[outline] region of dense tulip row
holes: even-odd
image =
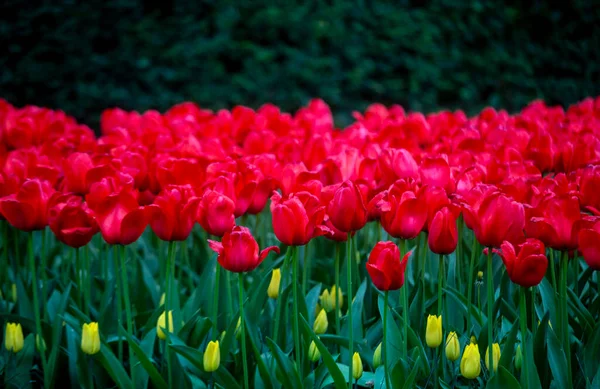
[[[276,301],[274,319],[278,323],[287,302],[281,300],[284,278],[300,284],[298,248],[317,238],[337,248],[329,270],[337,281],[319,298],[323,314],[314,315],[313,333],[319,336],[328,330],[327,313],[334,311],[336,333],[346,339],[338,362],[347,364],[344,380],[351,385],[368,371],[355,347],[352,303],[348,304],[344,328],[340,323],[343,291],[350,303],[361,271],[351,263],[364,247],[370,255],[363,265],[374,287],[382,292],[383,348],[377,347],[372,367],[383,365],[385,387],[396,387],[387,347],[388,322],[400,316],[403,363],[410,365],[409,299],[418,297],[406,288],[407,263],[416,269],[417,279],[410,282],[424,289],[426,281],[437,285],[437,295],[428,306],[427,331],[416,330],[434,350],[444,342],[447,361],[461,360],[459,369],[463,379],[479,379],[482,366],[478,340],[468,341],[461,353],[460,337],[475,335],[472,324],[474,306],[474,262],[481,252],[487,257],[487,307],[484,345],[497,338],[494,304],[493,254],[502,259],[508,279],[520,287],[520,328],[522,345],[535,331],[528,318],[536,313],[525,302],[538,300],[530,290],[548,276],[557,292],[557,335],[568,365],[568,382],[574,382],[567,277],[578,277],[586,269],[600,270],[600,98],[589,98],[564,110],[535,101],[515,116],[489,107],[470,119],[462,111],[428,114],[408,113],[400,106],[371,105],[364,113],[354,113],[354,123],[342,130],[335,129],[330,108],[318,99],[291,115],[268,103],[256,111],[243,106],[212,112],[191,103],[180,104],[163,113],[150,110],[142,114],[109,108],[101,116],[101,136],[62,112],[31,106],[17,108],[0,99],[0,217],[13,227],[4,229],[4,266],[9,267],[7,233],[28,232],[34,308],[39,306],[38,275],[46,282],[46,267],[35,265],[32,231],[50,229],[60,243],[78,249],[88,246],[98,232],[125,265],[126,247],[138,241],[148,226],[161,241],[186,242],[199,223],[209,248],[217,253],[218,263],[229,272],[241,273],[254,271],[270,252],[280,253],[280,246],[264,247],[271,229],[286,252],[282,270],[274,268],[267,295]],[[307,373],[302,365],[324,358],[323,343],[304,334],[302,310],[304,293],[293,285],[291,299],[294,360],[302,380]],[[449,303],[446,267],[451,255],[469,279],[461,288],[467,307],[465,334],[446,331],[441,323]],[[174,275],[177,248],[170,242],[168,258],[163,258],[165,301],[156,331],[162,340],[182,328]],[[241,344],[245,387],[250,386],[246,354],[247,322],[243,314],[245,283],[240,275],[239,294]],[[203,363],[206,372],[218,371],[221,362],[218,332],[210,335]],[[83,327],[81,348],[92,356],[100,351],[99,326],[94,322]],[[123,296],[128,338],[138,339],[129,300],[128,274],[124,271],[119,289]],[[6,326],[5,347],[15,353],[24,342],[20,324]],[[495,343],[482,359],[496,370],[501,358],[500,345]],[[347,288],[340,287],[340,255],[345,243]],[[401,308],[389,314],[388,292],[399,290]],[[523,361],[522,386],[531,388],[531,363]],[[440,262],[434,273],[425,265],[432,252]],[[35,308],[36,335],[42,332],[44,319]],[[518,357],[528,362],[532,349],[518,346]],[[578,263],[580,255],[586,262],[569,270],[571,257]],[[335,362],[327,365],[337,387]],[[216,330],[218,313],[215,305],[210,313]],[[172,356],[166,351],[170,386]],[[311,271],[305,254],[302,271]],[[215,302],[219,301],[217,272]],[[131,366],[130,376],[135,384],[135,369]],[[43,370],[47,361],[41,350]],[[555,262],[561,264],[556,277]]]

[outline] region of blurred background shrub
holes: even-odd
[[[268,101],[293,111],[313,97],[323,97],[334,109],[339,126],[349,123],[351,110],[362,110],[371,102],[398,103],[411,110],[463,109],[472,114],[488,104],[516,111],[533,99],[542,98],[551,103],[569,104],[587,96],[600,94],[600,9],[596,1],[416,1],[275,1],[265,0],[241,1],[77,1],[33,2],[22,0],[3,0],[0,10],[0,95],[16,105],[35,104],[64,110],[96,128],[102,110],[111,106],[140,110],[152,108],[162,110],[187,99],[216,110],[241,104],[256,108]]]

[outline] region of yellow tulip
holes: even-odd
[[[165,340],[166,338],[166,333],[163,331],[167,331],[167,328],[166,315],[164,311],[163,312],[159,317],[157,321],[157,327],[156,327],[158,339]],[[169,324],[168,331],[170,333],[172,333],[174,329],[172,311],[168,311],[168,326]]]
[[[273,269],[271,278],[267,293],[270,298],[275,299],[278,297],[280,284],[281,280],[281,274],[280,269]]]
[[[82,329],[82,333],[81,348],[83,352],[89,355],[93,355],[99,352],[101,346],[99,333],[98,322],[92,322],[90,323],[84,323]]]
[[[312,362],[316,362],[321,358],[321,354],[314,341],[312,341],[309,347],[308,353],[309,359]]]
[[[481,280],[483,279],[483,271],[479,271],[477,275],[478,279]]]
[[[330,312],[334,310],[336,306],[336,297],[338,300],[338,304],[341,309],[343,302],[343,295],[342,291],[337,288],[336,285],[332,285],[331,290],[324,290],[320,297],[320,303],[323,308],[326,312]]]
[[[328,325],[327,313],[323,309],[318,315],[314,322],[313,329],[314,333],[318,335],[325,333],[327,331]]]
[[[481,371],[480,354],[479,349],[477,344],[470,344],[466,346],[461,360],[460,367],[461,374],[468,379],[474,379],[478,377]]]
[[[24,343],[23,333],[21,325],[18,323],[7,323],[5,333],[5,346],[7,350],[16,353],[20,351],[23,347]]]
[[[379,343],[379,344],[375,350],[373,356],[373,365],[375,369],[382,365],[382,343]]]
[[[447,359],[453,362],[457,360],[460,356],[460,343],[457,336],[456,332],[450,332],[447,337],[446,342],[445,353]]]
[[[440,346],[442,342],[443,338],[442,329],[442,316],[429,315],[427,320],[426,335],[426,342],[429,348],[436,348]]]
[[[518,345],[516,350],[514,363],[515,365],[516,370],[520,370],[522,365],[522,354],[521,347],[522,346]]]
[[[495,373],[497,371],[498,365],[501,355],[501,351],[498,343],[494,343],[492,348],[493,352],[492,358],[493,360],[493,369]],[[489,346],[486,352],[485,359],[485,363],[488,370],[490,370],[489,363]]]
[[[363,373],[363,366],[362,361],[358,352],[353,353],[352,364],[352,375],[355,380],[360,379]]]
[[[220,364],[220,353],[219,340],[215,341],[210,341],[207,346],[203,358],[203,364],[205,372],[211,372],[215,371],[219,368]]]

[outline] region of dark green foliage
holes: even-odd
[[[511,1],[358,1],[332,0],[324,2],[275,1],[162,1],[157,7],[151,1],[64,1],[37,7],[28,1],[5,0],[0,7],[0,95],[16,105],[35,104],[61,109],[96,127],[102,110],[110,106],[141,110],[152,108],[163,110],[183,100],[194,100],[204,107],[215,109],[241,104],[256,108],[267,101],[293,111],[313,97],[322,97],[332,106],[341,125],[349,122],[351,110],[362,110],[371,102],[398,103],[411,110],[429,111],[444,108],[461,108],[472,114],[488,104],[516,111],[533,99],[543,98],[552,103],[570,104],[587,96],[600,94],[600,7],[592,1],[541,2]]]

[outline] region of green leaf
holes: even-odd
[[[272,379],[271,375],[267,367],[259,349],[257,345],[258,334],[258,330],[253,322],[247,319],[246,324],[246,330],[248,334],[248,340],[249,340],[257,362],[257,368],[260,375],[263,381],[263,387],[267,389],[273,388]]]
[[[522,388],[518,381],[505,367],[500,365],[498,368],[497,372],[488,382],[486,386],[487,389],[503,389],[507,388],[516,389]]]
[[[166,389],[168,386],[152,362],[147,356],[145,351],[138,345],[136,340],[134,339],[122,328],[122,332],[125,336],[128,342],[130,348],[134,353],[142,367],[146,371],[153,383],[157,387]],[[147,344],[151,344],[153,348],[156,332],[156,330],[151,330],[145,337]],[[131,363],[135,364],[137,362],[135,358],[131,358]],[[141,381],[144,377],[138,374],[137,378]],[[141,384],[136,383],[136,387],[145,386]]]
[[[266,337],[266,342],[272,353],[280,369],[282,374],[277,376],[282,380],[282,383],[285,388],[296,389],[302,389],[303,387],[301,379],[298,372],[295,367],[293,362],[289,358],[279,347],[272,339]]]
[[[504,344],[499,363],[500,366],[503,366],[508,369],[510,367],[515,351],[515,345],[517,334],[519,331],[519,322],[517,319],[513,324],[512,328]]]
[[[415,381],[420,368],[419,364],[420,360],[420,357],[417,357],[415,361],[412,369],[411,372],[404,382],[403,389],[410,389],[415,387]]]
[[[559,341],[554,331],[548,331],[547,337],[548,345],[548,359],[552,373],[557,383],[558,387],[565,388],[569,387],[567,361],[565,353],[559,342]]]

